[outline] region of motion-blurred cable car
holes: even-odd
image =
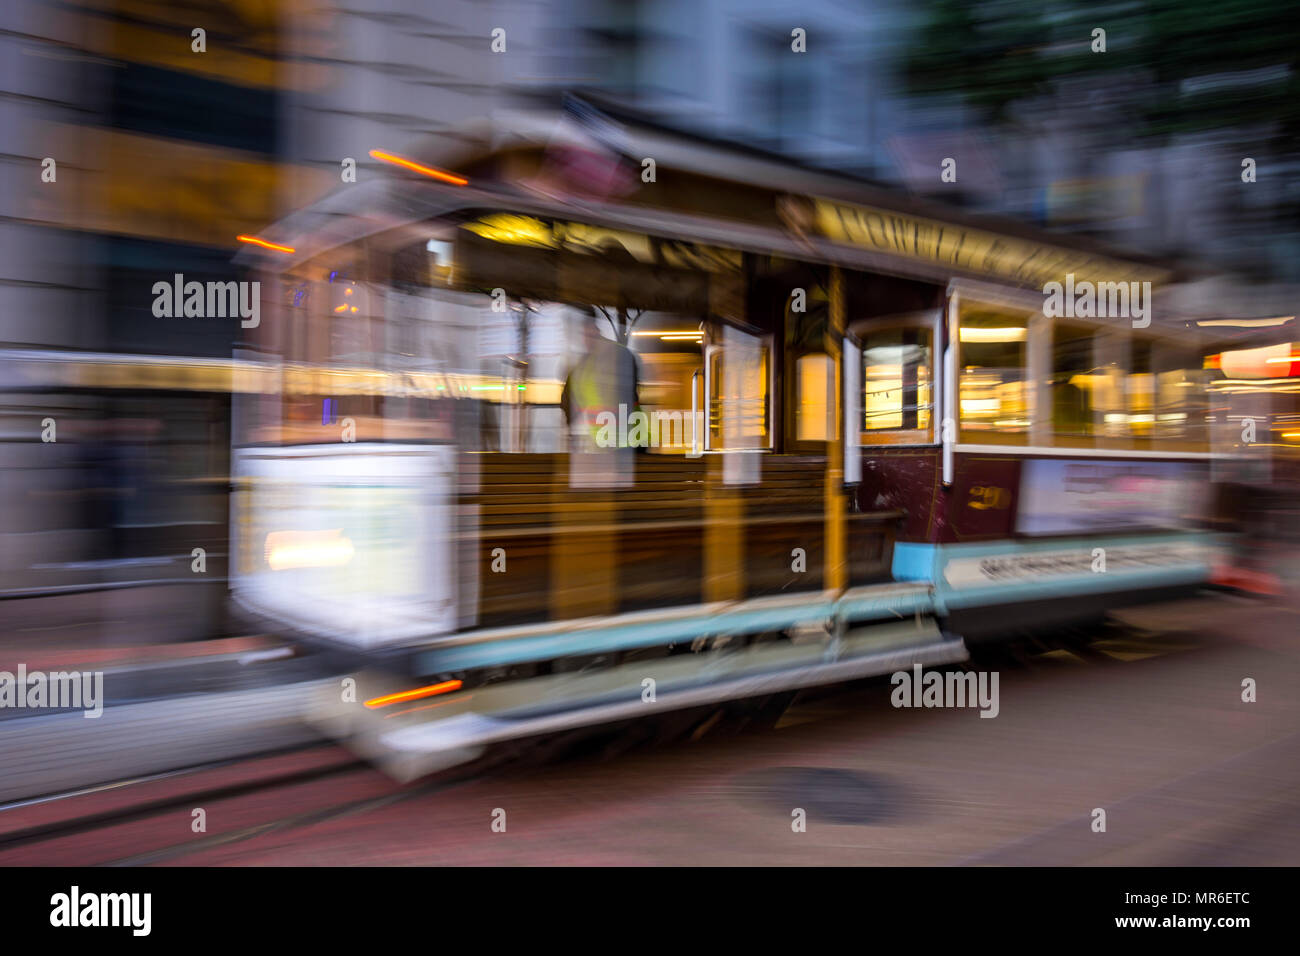
[[[332,694],[321,714],[334,730],[408,775],[467,759],[496,741],[967,658],[967,642],[1093,618],[1113,606],[1174,594],[1207,582],[1217,553],[1204,494],[1214,456],[1204,357],[1211,345],[1167,315],[1141,329],[1119,321],[1045,317],[1041,287],[1069,272],[1081,281],[1152,282],[1157,290],[1180,277],[1173,266],[909,201],[874,186],[629,122],[620,133],[629,157],[654,157],[658,175],[624,195],[561,196],[533,188],[568,124],[523,113],[407,156],[376,150],[388,165],[268,230],[292,255],[253,250],[268,283],[323,289],[338,275],[353,284],[262,318],[259,347],[319,394],[267,395],[244,420],[233,454],[239,486],[232,593],[244,610],[308,640],[348,649],[365,668],[355,701]],[[573,381],[596,335],[610,356],[631,352],[639,385],[629,393],[612,358],[599,364],[611,381]],[[572,397],[580,392],[588,421],[575,429]],[[348,288],[364,289],[368,308],[347,307]]]

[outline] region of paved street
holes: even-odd
[[[1296,865],[1300,858],[1300,697],[1300,616],[1292,603],[1218,595],[1131,613],[1091,641],[1043,650],[1029,646],[978,652],[970,666],[1000,674],[1000,710],[996,719],[980,719],[977,709],[895,709],[886,679],[842,687],[796,702],[775,729],[739,732],[702,726],[691,739],[659,745],[616,739],[609,755],[591,743],[580,754],[511,764],[468,777],[455,771],[400,787],[334,746],[86,796],[0,814],[0,864],[49,862],[298,865],[323,864],[826,864],[859,865],[1013,864]],[[195,834],[189,825],[195,805],[205,810],[207,831]],[[1257,681],[1257,703],[1241,702],[1243,678]],[[1096,808],[1106,810],[1106,832],[1091,829]],[[794,810],[806,812],[806,832],[791,830]],[[114,814],[153,803],[159,808],[119,819]],[[497,810],[504,810],[505,832],[491,828]],[[31,828],[63,826],[51,836]],[[101,824],[76,823],[103,813]]]

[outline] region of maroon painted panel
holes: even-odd
[[[879,447],[864,449],[862,479],[857,494],[858,509],[869,512],[890,509],[904,510],[907,514],[899,534],[899,541],[939,543],[1011,537],[1013,532],[1020,473],[1020,457],[1002,455],[956,454],[953,487],[946,489],[941,484],[941,450],[934,446],[899,448]]]
[[[1022,457],[1003,454],[984,454],[955,454],[953,485],[946,496],[947,516],[943,533],[937,540],[941,542],[954,542],[1012,537],[1015,530],[1015,520],[1021,470]]]
[[[918,542],[931,541],[937,504],[942,500],[943,492],[940,482],[940,467],[939,449],[933,446],[884,447],[872,446],[863,451],[862,479],[857,491],[857,506],[863,513],[897,509],[906,512],[898,537],[899,541]]]
[[[897,540],[908,542],[949,543],[1012,538],[1016,536],[1016,523],[1024,461],[1051,456],[1025,455],[993,451],[955,454],[953,484],[945,489],[941,482],[941,449],[928,446],[892,448],[875,446],[863,449],[862,481],[857,490],[857,508],[866,512],[897,508],[907,513]]]

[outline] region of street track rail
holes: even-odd
[[[257,759],[272,758],[318,750],[323,752],[336,751],[340,758],[323,766],[294,770],[266,777],[188,791],[172,796],[144,800],[108,810],[35,824],[0,833],[0,856],[15,849],[148,818],[203,803],[230,799],[268,790],[325,779],[364,768],[364,762],[334,747],[314,745],[251,755],[245,758],[216,761],[159,773],[28,799],[13,801],[0,807],[0,828],[6,823],[6,814],[29,808],[54,804],[64,801],[246,764]]]

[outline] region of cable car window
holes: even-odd
[[[683,454],[691,452],[693,440],[697,447],[704,447],[703,420],[692,422],[692,408],[700,407],[700,397],[692,395],[693,382],[702,366],[703,336],[698,318],[669,313],[648,313],[639,318],[629,340],[640,364],[638,395],[639,408],[646,417],[647,428],[642,445],[650,454]]]
[[[581,223],[492,211],[461,223],[452,235],[454,285],[483,300],[481,328],[490,331],[491,341],[481,341],[476,353],[481,363],[491,359],[507,370],[480,368],[477,373],[507,383],[503,393],[484,384],[476,388],[481,414],[493,424],[483,450],[524,451],[562,450],[571,442],[544,437],[554,418],[572,439],[579,434],[590,445],[636,448],[651,454],[684,454],[705,446],[704,393],[692,384],[705,370],[703,322],[718,303],[720,287],[739,285],[742,261],[737,251]],[[714,412],[741,417],[736,441],[769,443],[768,387],[742,372],[744,348],[719,360]],[[541,315],[554,312],[559,321],[561,348],[551,348],[538,323]],[[560,419],[540,405],[555,400]],[[758,377],[771,360],[758,356]],[[612,419],[618,424],[607,433],[600,429]],[[434,247],[428,255],[446,253]]]
[[[1106,330],[1091,326],[1058,323],[1052,329],[1052,360],[1049,384],[1052,429],[1055,435],[1074,438],[1098,436],[1121,438],[1129,434],[1129,416],[1125,409],[1125,374],[1120,355]]]
[[[724,325],[721,330],[722,345],[710,348],[708,354],[709,406],[709,448],[716,450],[753,450],[771,448],[770,406],[771,348],[767,340]]]
[[[960,317],[960,366],[959,407],[962,439],[988,443],[1023,442],[1029,427],[1026,382],[1026,343],[1028,330],[1026,317],[999,312],[971,310]]]
[[[933,441],[933,364],[932,331],[928,328],[904,328],[875,331],[869,334],[862,350],[863,386],[862,443],[867,444],[902,444],[927,443]]]
[[[1135,437],[1199,447],[1208,441],[1207,425],[1208,401],[1206,374],[1202,369],[1203,359],[1197,350],[1166,341],[1145,336],[1135,336],[1132,345],[1131,370],[1127,385],[1130,426]]]

